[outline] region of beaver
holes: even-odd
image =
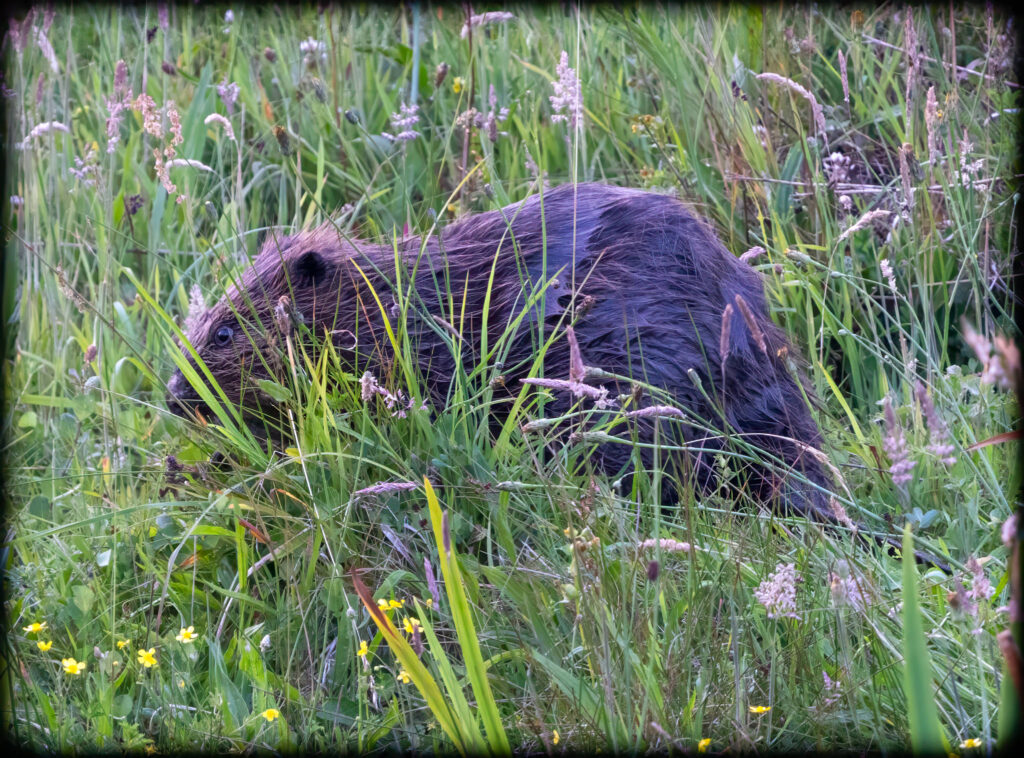
[[[393,357],[388,331],[403,311],[396,304],[407,300],[405,329],[432,402],[444,406],[456,371],[471,371],[487,360],[513,396],[529,373],[543,344],[543,376],[573,378],[576,389],[584,385],[579,362],[602,370],[586,374],[588,393],[608,405],[637,399],[636,382],[666,392],[672,413],[687,421],[659,423],[660,438],[686,450],[679,467],[702,492],[718,487],[715,456],[737,438],[763,454],[746,479],[756,497],[790,512],[835,524],[840,520],[830,503],[831,480],[821,452],[822,436],[807,404],[809,394],[801,371],[791,372],[797,352],[770,318],[760,274],[726,249],[709,226],[672,196],[586,182],[552,189],[510,206],[457,220],[426,238],[411,236],[392,245],[375,245],[342,236],[331,224],[289,236],[271,235],[225,297],[199,317],[187,338],[232,402],[237,402],[247,420],[260,426],[277,404],[258,383],[273,376],[283,320],[304,322],[308,336],[332,341],[343,362],[354,373],[386,374]],[[593,462],[609,475],[620,476],[634,464],[650,465],[652,447],[605,443],[597,446]],[[168,408],[181,416],[195,410],[211,413],[179,370],[168,382]],[[634,401],[631,422],[635,441],[653,441],[656,423]],[[569,413],[581,393],[555,392],[544,408],[552,416]],[[494,403],[499,417],[511,404]]]

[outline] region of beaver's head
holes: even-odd
[[[329,225],[291,236],[270,235],[256,258],[228,288],[224,297],[193,320],[188,330],[187,339],[231,403],[238,405],[246,422],[255,429],[263,426],[261,419],[276,427],[276,400],[260,386],[261,380],[282,381],[288,366],[285,335],[310,334],[312,344],[330,337],[340,349],[353,346],[354,318],[362,278],[352,260],[358,251]],[[211,419],[212,411],[179,369],[168,382],[168,409],[182,417],[196,411]],[[187,347],[182,351],[203,382],[209,383]]]

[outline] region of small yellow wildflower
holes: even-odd
[[[960,743],[960,748],[971,749],[981,747],[983,743],[980,738],[969,738]]]
[[[465,82],[462,77],[455,77],[453,81],[453,91],[456,95],[461,92],[464,86]]]
[[[86,662],[79,662],[72,658],[64,658],[61,662],[65,673],[69,675],[79,675],[86,669]]]
[[[36,643],[39,650],[43,652],[47,652],[51,648],[53,643],[52,640],[44,642],[40,640]]]
[[[179,678],[178,683],[178,685],[180,689],[184,689],[185,687],[185,683],[184,679]]]
[[[22,628],[27,633],[37,633],[43,630],[47,627],[47,622],[38,622],[38,621]]]
[[[403,627],[406,633],[411,635],[414,634],[421,625],[418,619],[414,617],[406,617],[403,623]]]
[[[753,714],[763,714],[768,712],[771,710],[771,706],[749,706],[749,712]]]
[[[118,640],[116,644],[118,649],[122,650],[130,644],[130,640]]]
[[[401,669],[397,676],[398,680],[407,685],[411,680],[410,676],[406,670]]]
[[[186,628],[182,627],[176,638],[177,640],[183,643],[192,643],[198,636],[194,630],[194,626],[190,626]]]
[[[357,656],[365,658],[368,654],[368,643],[365,641],[360,641],[359,648],[357,652]]]
[[[403,600],[395,600],[393,599],[389,601],[389,609],[394,609],[401,608],[405,605]]]
[[[380,598],[377,602],[378,607],[383,611],[388,610],[389,606],[388,600],[384,598]]]
[[[155,648],[151,648],[147,650],[140,649],[137,654],[138,658],[138,662],[146,668],[150,668],[158,664],[155,655]]]
[[[148,533],[150,538],[155,537],[157,533],[158,530],[156,526],[151,526],[149,527],[149,531]]]
[[[275,708],[269,708],[258,714],[270,722],[272,722],[280,716],[280,712]]]
[[[432,598],[428,598],[424,600],[424,605],[429,609],[433,607],[433,600]]]
[[[552,732],[552,745],[558,745],[560,741],[560,736],[558,730],[554,729]]]
[[[705,753],[711,742],[711,738],[703,738],[698,743],[698,753]]]

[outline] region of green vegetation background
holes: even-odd
[[[286,748],[435,749],[508,743],[523,750],[617,749],[719,750],[904,749],[911,743],[903,658],[915,646],[902,616],[902,566],[885,552],[727,496],[685,497],[677,509],[662,510],[647,479],[628,492],[586,472],[587,445],[545,428],[527,437],[514,430],[543,411],[528,405],[495,445],[486,416],[493,365],[455,389],[459,403],[398,417],[361,398],[356,376],[327,385],[328,364],[296,360],[293,378],[278,388],[292,409],[298,439],[285,451],[266,451],[244,430],[195,425],[167,414],[162,394],[195,286],[212,303],[272,226],[298,228],[333,217],[347,231],[383,243],[571,181],[601,181],[677,194],[709,220],[737,256],[755,248],[774,316],[808,359],[828,455],[846,483],[838,495],[852,518],[894,536],[906,521],[926,548],[949,558],[954,575],[925,569],[913,589],[930,655],[919,678],[954,753],[997,738],[1003,670],[995,635],[1006,624],[1007,550],[1000,536],[1018,486],[1011,441],[1017,405],[1005,385],[1015,370],[1007,279],[1016,241],[1012,160],[1019,135],[1009,19],[984,8],[669,6],[646,4],[578,10],[566,5],[515,7],[463,38],[464,11],[457,6],[377,7],[220,7],[42,7],[12,24],[4,43],[4,447],[8,520],[2,551],[7,638],[4,644],[4,726],[16,741],[45,750]],[[556,120],[551,97],[562,50],[581,81],[584,111],[579,129]],[[353,567],[398,628],[422,628],[392,636],[355,593]],[[415,140],[392,141],[402,105],[418,104]],[[428,522],[424,475],[435,485],[449,532]],[[145,91],[157,111],[149,132],[137,96]],[[111,104],[132,102],[110,133]],[[425,692],[415,652],[441,698]],[[125,61],[125,89],[116,94],[117,61]],[[176,144],[169,101],[181,116]],[[792,603],[767,600],[772,586]]]

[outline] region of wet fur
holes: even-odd
[[[406,325],[433,403],[445,404],[456,365],[446,324],[456,323],[466,295],[465,319],[461,326],[463,367],[471,369],[477,364],[488,283],[494,273],[486,322],[491,347],[537,292],[543,293],[517,327],[504,360],[505,385],[516,393],[539,348],[538,322],[544,322],[544,337],[572,322],[585,365],[636,378],[668,392],[676,405],[712,423],[724,415],[730,431],[785,462],[785,466],[756,468],[750,480],[758,498],[779,503],[787,510],[835,523],[827,492],[833,484],[820,460],[806,448],[821,449],[821,437],[799,385],[784,364],[795,352],[769,316],[760,275],[725,249],[710,228],[673,198],[637,190],[594,184],[561,187],[510,206],[457,221],[425,241],[415,236],[396,245],[405,284],[414,268],[417,308],[410,308]],[[285,297],[319,337],[330,336],[350,369],[385,376],[392,359],[381,313],[370,286],[389,308],[395,279],[395,248],[343,239],[330,225],[291,236],[269,236],[253,263],[220,302],[208,310],[188,337],[231,399],[245,408],[266,410],[274,404],[259,392],[252,379],[272,377],[276,370],[268,343],[279,339],[273,308]],[[661,429],[682,427],[682,440],[693,452],[679,462],[704,492],[716,486],[713,456],[725,444],[720,435],[709,436],[693,427],[662,422]],[[737,309],[732,318],[725,356],[720,354],[723,309],[740,295],[749,305],[766,345],[763,352]],[[595,462],[612,476],[627,470],[633,454],[629,445],[600,445]],[[545,353],[544,377],[569,378],[569,346],[561,333]],[[180,413],[200,405],[198,396],[178,371],[169,384],[172,409]],[[211,337],[223,323],[235,326],[234,343],[227,349],[214,346]],[[551,418],[567,411],[575,399],[558,391],[544,413]],[[653,424],[646,420],[638,424],[641,440],[651,440]],[[687,373],[692,369],[715,402],[710,404]],[[630,391],[629,383],[609,383],[612,396]],[[456,314],[448,312],[448,286]]]

